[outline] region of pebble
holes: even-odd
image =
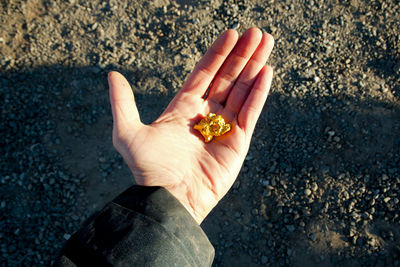
[[[294,232],[295,230],[296,229],[294,225],[287,225],[286,227],[290,232]]]
[[[216,26],[219,31],[220,31],[224,30],[225,26],[225,25],[222,21],[218,21],[218,19],[215,23]]]
[[[66,232],[63,236],[63,237],[65,240],[69,240],[71,236],[71,235],[67,233]]]
[[[317,234],[313,233],[309,235],[310,240],[312,240],[314,242],[316,239],[316,235]]]
[[[312,192],[311,190],[307,188],[307,189],[304,190],[304,194],[305,196],[309,196],[313,193]]]
[[[266,197],[270,197],[272,192],[271,191],[271,190],[268,186],[265,190],[263,195]]]
[[[317,183],[314,182],[312,185],[312,191],[315,192],[318,190],[318,186]]]
[[[333,137],[335,135],[335,131],[332,130],[327,132],[329,136],[329,137]]]
[[[237,30],[239,28],[240,24],[238,23],[234,23],[231,28],[232,29]]]
[[[262,264],[266,264],[268,262],[268,258],[267,257],[263,255],[261,258],[261,262]]]
[[[96,30],[99,25],[97,22],[95,23],[91,26],[91,30],[93,31]]]
[[[386,197],[382,200],[386,203],[387,203],[392,199],[390,197]]]

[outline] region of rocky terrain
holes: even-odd
[[[275,1],[271,0],[151,1],[9,0],[0,2],[0,99],[1,103],[0,222],[0,266],[41,266],[50,264],[62,245],[88,216],[133,183],[132,175],[112,146],[111,137],[112,119],[108,101],[107,72],[115,69],[126,75],[132,85],[143,120],[149,124],[161,113],[212,41],[226,28],[234,28],[241,32],[254,25],[274,35],[276,42],[270,61],[275,71],[271,93],[258,124],[249,153],[239,176],[233,187],[202,225],[216,249],[215,266],[400,266],[400,1],[348,0]]]

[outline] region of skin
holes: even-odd
[[[113,145],[122,156],[132,172],[137,184],[145,186],[162,186],[177,198],[199,224],[200,224],[230,188],[237,177],[249,148],[252,134],[269,92],[273,72],[271,67],[265,65],[275,43],[271,35],[262,32],[257,28],[250,28],[240,38],[235,30],[227,30],[216,40],[196,66],[181,89],[160,117],[150,125],[145,125],[141,122],[132,90],[127,80],[119,72],[110,72],[108,76],[110,97],[113,116]],[[221,115],[232,124],[232,130],[223,136],[216,137],[208,144],[197,130],[192,127],[210,112]]]

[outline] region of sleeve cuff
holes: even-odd
[[[87,224],[72,237],[66,246],[64,255],[78,265],[93,262],[90,258],[100,259],[107,265],[163,266],[211,266],[214,256],[214,249],[204,232],[194,219],[178,200],[163,187],[148,187],[135,185],[128,189],[103,208],[97,215],[88,220]],[[86,254],[78,256],[74,251],[79,247],[80,252]]]

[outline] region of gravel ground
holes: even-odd
[[[38,266],[50,264],[59,249],[86,217],[134,182],[120,156],[112,149],[111,134],[112,120],[108,100],[106,73],[110,70],[118,70],[127,76],[133,87],[143,120],[149,123],[159,115],[210,44],[226,28],[236,28],[240,33],[252,25],[273,34],[277,42],[269,63],[275,70],[272,91],[260,120],[243,168],[234,186],[202,225],[216,249],[215,266],[400,266],[400,16],[400,1],[374,1],[362,0],[340,1],[261,0],[209,1],[157,1],[9,0],[0,2],[0,98],[2,110],[0,124],[1,135],[0,210],[0,266]]]

